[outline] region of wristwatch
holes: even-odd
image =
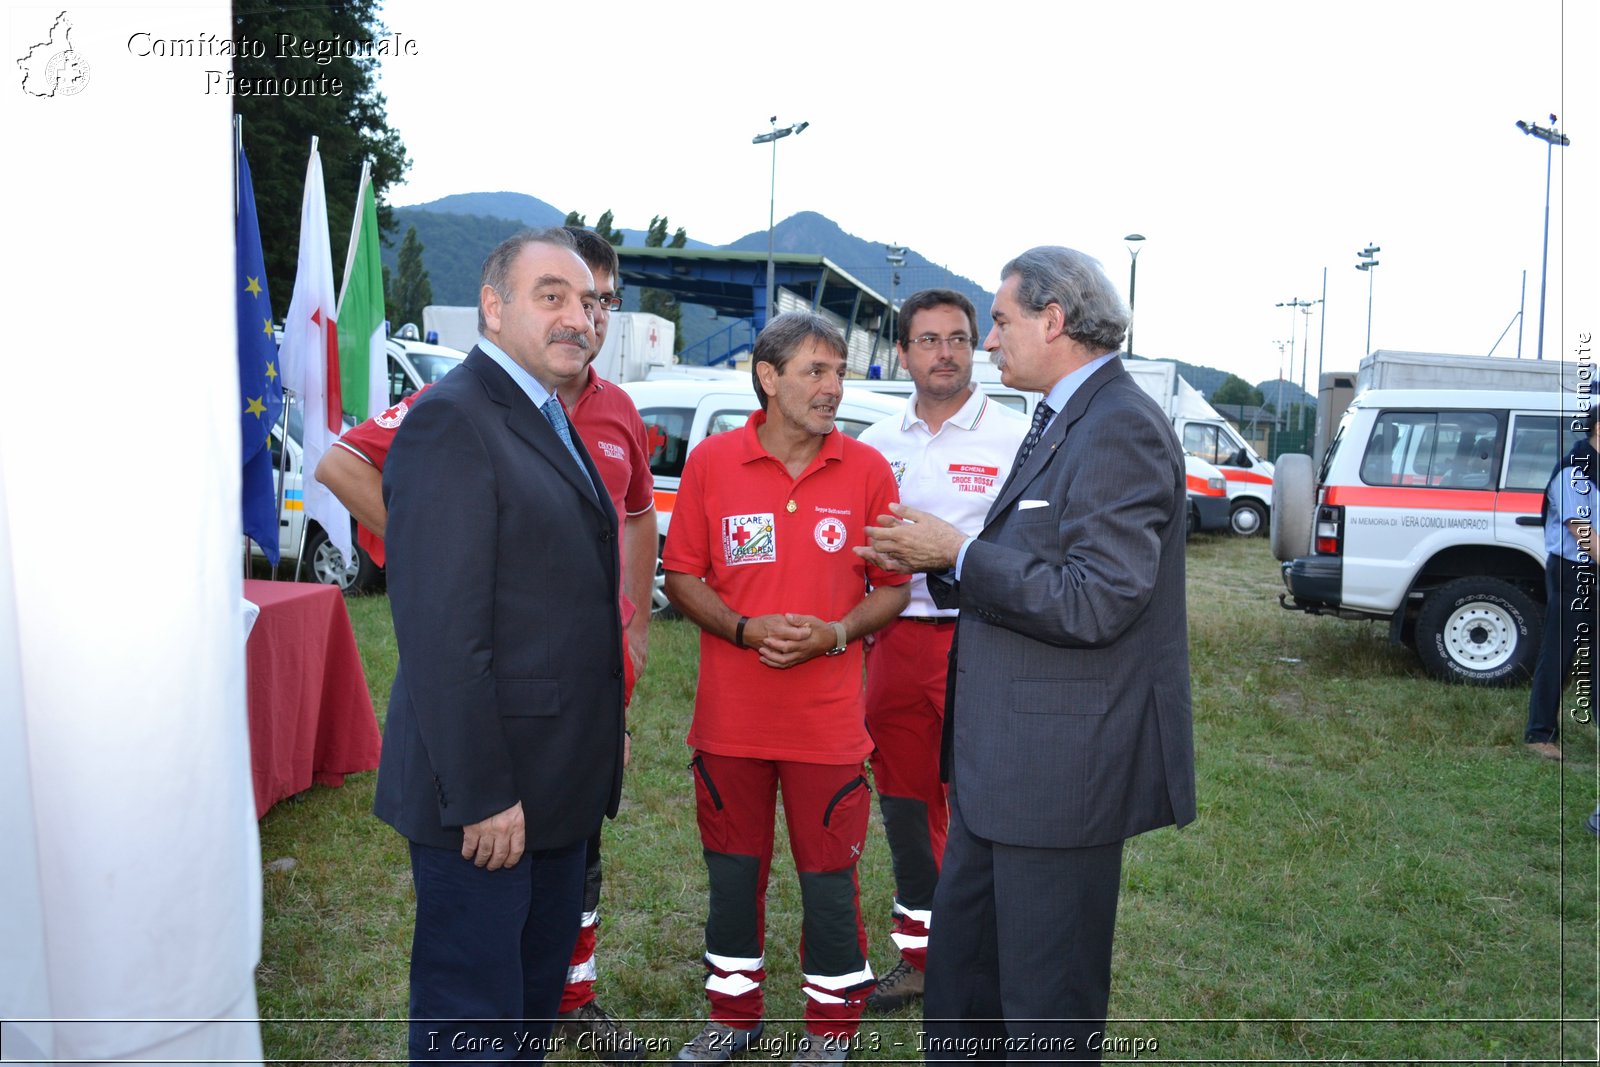
[[[836,635],[836,645],[825,654],[829,656],[840,655],[846,651],[848,642],[846,628],[842,622],[831,623]]]

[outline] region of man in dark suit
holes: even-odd
[[[1168,419],[1123,369],[1118,353],[1129,317],[1098,262],[1069,248],[1031,249],[1005,266],[987,344],[1007,386],[1046,393],[1012,471],[976,538],[918,509],[899,506],[871,534],[873,552],[907,570],[929,572],[929,590],[940,607],[960,607],[943,748],[951,811],[949,840],[935,901],[926,979],[927,1057],[930,1061],[988,1059],[1100,1060],[1123,841],[1134,834],[1195,818],[1184,576],[1185,486],[1182,454]]]
[[[548,1033],[557,1009],[581,911],[586,841],[618,804],[623,760],[623,646],[618,611],[617,519],[598,472],[554,395],[558,385],[583,372],[593,341],[594,280],[564,229],[520,233],[495,249],[485,264],[480,295],[480,342],[460,366],[415,403],[394,441],[382,478],[387,514],[388,586],[400,659],[389,708],[374,811],[409,840],[417,907],[411,966],[411,1058],[511,1058]]]

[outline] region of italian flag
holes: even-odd
[[[336,316],[341,357],[341,391],[345,409],[360,423],[389,407],[385,311],[376,202],[371,182],[370,163],[364,163],[355,215]]]

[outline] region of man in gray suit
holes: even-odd
[[[918,509],[896,504],[865,548],[901,570],[928,572],[930,592],[941,607],[960,607],[943,752],[951,810],[949,840],[935,902],[926,982],[927,1054],[929,1061],[991,1059],[1099,1060],[1109,993],[1111,954],[1123,841],[1137,833],[1194,819],[1195,803],[1184,578],[1185,484],[1182,453],[1168,420],[1124,369],[1118,355],[1129,317],[1099,263],[1075,250],[1042,246],[1005,265],[987,342],[1007,386],[1046,393],[1008,480],[975,538]]]

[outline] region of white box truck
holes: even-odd
[[[614,382],[642,381],[651,375],[651,371],[674,366],[675,325],[668,320],[645,312],[619,312],[611,314],[606,339],[594,363],[595,370],[601,377]],[[428,305],[423,312],[423,334],[436,344],[467,351],[475,345],[478,335],[476,307]]]
[[[1124,367],[1167,414],[1184,449],[1219,468],[1225,480],[1229,506],[1229,525],[1235,534],[1254,537],[1267,531],[1272,499],[1273,464],[1263,459],[1226,419],[1209,404],[1201,393],[1179,375],[1177,365],[1165,361],[1124,359]]]
[[[654,371],[674,365],[675,325],[667,319],[645,312],[622,312],[611,314],[605,341],[593,365],[596,372],[603,378],[616,383],[643,381]]]
[[[1377,350],[1362,358],[1356,375],[1355,392],[1367,389],[1411,389],[1432,388],[1576,392],[1580,365],[1558,360],[1536,360],[1388,350]]]

